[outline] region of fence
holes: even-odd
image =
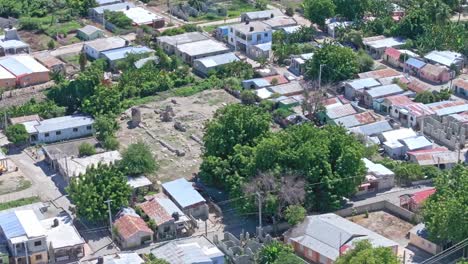
[[[357,214],[363,214],[367,212],[386,211],[402,219],[412,223],[420,223],[422,219],[420,216],[410,211],[384,200],[385,201],[381,201],[373,203],[355,207],[351,207],[339,210],[335,212],[338,215],[345,217],[351,216]]]

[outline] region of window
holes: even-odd
[[[49,137],[49,133],[45,133],[45,137]]]
[[[257,37],[257,42],[260,41],[261,41],[261,34],[258,34]]]
[[[268,37],[268,33],[264,33],[264,36],[267,37]]]
[[[42,255],[36,255],[35,258],[36,261],[41,260],[42,260]]]
[[[87,130],[91,130],[92,128],[92,126],[87,126],[86,128]]]
[[[42,241],[36,241],[34,242],[34,246],[38,247],[36,246],[41,246],[42,245]]]
[[[78,128],[73,128],[73,132],[78,132]]]
[[[56,135],[61,135],[61,131],[56,131]]]

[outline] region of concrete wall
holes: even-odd
[[[17,78],[18,84],[20,87],[24,87],[39,84],[44,83],[49,81],[50,79],[49,72],[36,72],[34,73],[29,74],[22,76],[18,76]]]
[[[0,88],[14,88],[16,85],[16,78],[6,78],[4,79],[0,79]]]
[[[436,143],[440,144],[447,147],[451,150],[457,150],[458,137],[461,145],[465,146],[468,133],[468,124],[462,124],[453,118],[449,116],[440,117],[435,115],[424,117],[424,133],[436,141]]]
[[[353,216],[353,213],[358,214],[363,214],[367,212],[382,211],[386,211],[396,216],[401,218],[406,221],[411,222],[415,221],[419,223],[422,219],[414,213],[410,211],[393,204],[388,201],[381,201],[374,203],[355,207],[351,207],[339,210],[334,213],[343,217]]]
[[[48,136],[46,136],[46,133],[39,133],[37,138],[38,140],[32,143],[39,142],[46,142],[46,143],[72,139],[86,136],[94,134],[93,133],[93,129],[91,124],[91,129],[88,129],[88,126],[83,126],[73,127],[66,129],[60,130],[60,132],[58,136],[57,133],[59,131],[52,131],[48,132]]]
[[[410,241],[409,243],[427,252],[435,255],[441,251],[441,248],[437,245],[428,240],[424,239],[424,238],[419,236],[416,234],[410,232]]]

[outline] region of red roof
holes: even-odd
[[[399,60],[401,53],[401,52],[396,49],[392,47],[390,47],[385,50],[385,54],[397,60]]]
[[[160,193],[156,195],[155,195],[147,201],[139,205],[146,215],[155,221],[158,226],[169,221],[173,220],[173,218],[170,213],[167,212],[164,207],[160,204],[156,198],[160,197],[163,198],[169,199],[164,194]]]
[[[125,240],[131,238],[131,237],[139,232],[144,232],[148,233],[152,235],[153,231],[149,228],[143,219],[138,216],[132,215],[127,214],[122,216],[116,220],[115,219],[114,226],[117,230],[119,235]]]
[[[415,193],[412,195],[412,199],[416,204],[420,204],[423,202],[433,194],[437,191],[436,190],[435,188],[431,189],[430,189],[423,191]]]
[[[427,84],[416,79],[412,79],[408,84],[408,89],[417,93],[422,93],[420,92],[428,91],[430,88],[431,87]]]
[[[411,100],[411,99],[404,95],[396,95],[392,96],[389,96],[384,99],[390,101],[392,105],[397,106],[405,106],[410,105],[416,103]]]
[[[377,70],[361,73],[358,74],[359,78],[371,78],[378,79],[383,78],[396,76],[400,76],[401,74],[401,73],[395,70],[390,68],[386,68],[386,69]]]
[[[435,153],[448,151],[449,150],[445,147],[436,147],[432,149],[427,149],[411,151],[408,151],[407,154],[418,155],[426,154],[431,153]]]
[[[264,79],[271,83],[272,80],[275,79],[277,80],[277,85],[284,84],[288,83],[289,81],[282,75],[274,75],[272,76],[264,77]]]

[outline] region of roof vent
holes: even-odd
[[[53,221],[53,225],[52,226],[53,228],[59,226],[59,221],[56,217]]]
[[[247,26],[249,24],[249,20],[248,19],[245,23]]]
[[[126,10],[129,10],[130,8],[130,6],[128,4],[126,7]]]
[[[253,32],[254,31],[254,27],[250,27],[250,32]]]

